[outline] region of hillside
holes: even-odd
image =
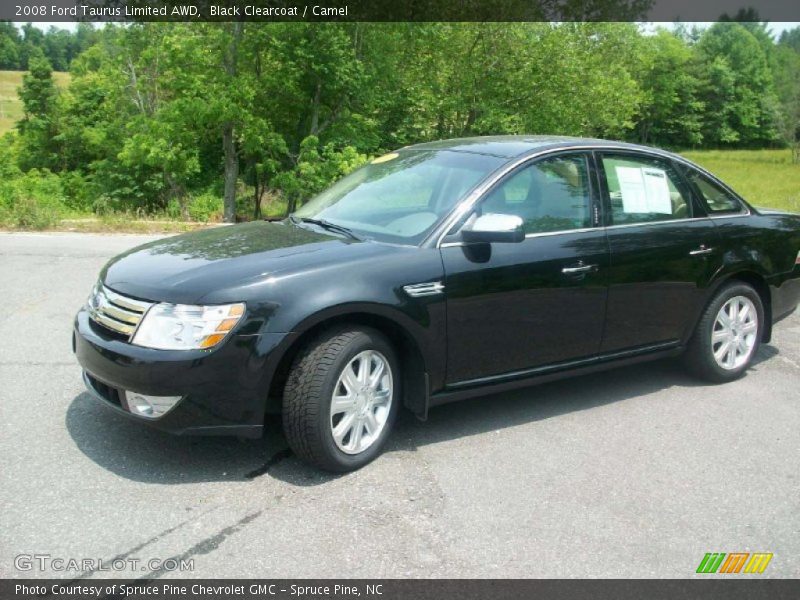
[[[21,85],[24,72],[20,71],[4,71],[0,70],[0,135],[1,135],[12,129],[17,120],[22,116],[22,104],[17,94],[17,90]],[[69,80],[69,74],[64,72],[54,72],[54,78],[58,87],[67,87]]]

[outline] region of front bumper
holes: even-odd
[[[287,334],[267,333],[248,335],[234,335],[213,350],[169,351],[150,349],[129,344],[90,320],[87,312],[82,309],[76,315],[73,336],[73,349],[84,372],[84,380],[90,393],[106,406],[123,415],[161,430],[180,435],[235,435],[245,437],[260,437],[263,432],[263,420],[271,378],[277,362],[277,350],[287,339]],[[176,405],[164,415],[155,419],[139,416],[128,411],[120,393],[124,390],[155,396],[181,396]]]

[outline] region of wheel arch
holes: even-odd
[[[284,386],[291,368],[299,352],[309,343],[325,331],[334,327],[345,325],[361,326],[373,328],[383,334],[396,350],[401,366],[403,381],[403,405],[421,418],[425,418],[427,414],[429,390],[428,383],[429,362],[424,353],[420,341],[398,320],[384,313],[359,307],[344,312],[338,311],[334,314],[318,314],[307,319],[296,329],[299,333],[282,354],[273,373],[267,400],[267,413],[280,413]]]

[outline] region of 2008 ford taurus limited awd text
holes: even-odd
[[[743,375],[761,342],[769,341],[773,324],[793,312],[800,299],[800,216],[753,208],[718,179],[679,156],[646,147],[590,139],[514,136],[455,140],[411,146],[379,158],[336,183],[282,222],[251,222],[172,237],[141,246],[109,261],[75,323],[73,344],[89,390],[106,405],[131,418],[173,433],[261,436],[266,413],[281,412],[287,441],[298,456],[328,470],[348,471],[366,464],[379,453],[402,406],[424,419],[429,408],[442,403],[598,369],[683,353],[687,367],[706,380],[723,383]]]

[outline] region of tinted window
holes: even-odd
[[[539,233],[591,227],[591,195],[586,157],[582,155],[552,157],[536,162],[513,174],[491,191],[481,204],[480,209],[482,214],[496,213],[517,215],[523,219],[526,233]]]
[[[700,192],[701,199],[709,213],[737,213],[742,211],[742,206],[737,199],[718,185],[699,173],[693,170],[688,170],[688,178],[696,185]]]
[[[611,204],[612,224],[621,224],[651,222],[691,217],[687,195],[679,187],[679,176],[669,162],[643,157],[604,154],[602,158],[602,163],[608,186]]]

